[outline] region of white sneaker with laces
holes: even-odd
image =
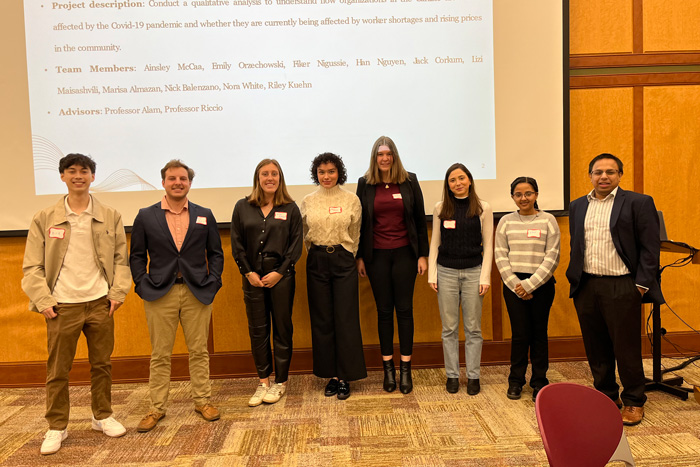
[[[286,385],[279,383],[274,383],[263,398],[263,402],[271,404],[278,402],[281,398],[286,392]]]
[[[93,416],[92,421],[92,429],[98,431],[102,431],[106,435],[114,438],[123,436],[126,432],[126,430],[122,424],[114,419],[111,415],[110,417],[102,420],[96,420]]]
[[[270,389],[268,385],[264,383],[260,383],[256,390],[254,394],[249,400],[248,404],[251,408],[257,406],[261,404],[269,389]]]
[[[53,454],[59,451],[61,447],[62,441],[66,439],[67,435],[67,430],[51,430],[49,429],[44,436],[44,440],[42,443],[40,451],[41,455],[48,455]]]

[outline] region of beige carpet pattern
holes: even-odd
[[[372,467],[409,466],[548,466],[539,433],[530,389],[525,387],[521,401],[511,401],[506,398],[508,366],[482,367],[481,393],[474,397],[466,395],[464,369],[459,394],[448,394],[444,388],[444,369],[414,370],[414,391],[408,395],[384,392],[381,387],[382,373],[372,371],[367,379],[352,384],[352,396],[346,401],[323,397],[324,381],[309,375],[291,376],[289,393],[277,404],[248,408],[247,401],[257,385],[255,379],[213,380],[213,402],[222,412],[221,421],[207,422],[194,412],[187,382],[172,383],[170,405],[166,416],[151,433],[137,434],[135,427],[148,409],[146,384],[114,385],[113,404],[115,415],[129,430],[123,438],[113,439],[91,429],[90,396],[88,387],[71,387],[72,410],[67,438],[58,454],[40,457],[39,450],[45,430],[43,388],[0,390],[0,465],[15,466],[49,465],[54,466],[96,465],[107,466],[342,466],[347,465]],[[645,421],[640,426],[625,428],[637,466],[700,466],[700,406],[691,395],[687,402],[660,392],[649,392]],[[552,363],[548,376],[551,382],[567,381],[591,385],[591,376],[586,362]],[[691,383],[700,384],[700,367],[692,365],[678,373]],[[645,361],[647,374],[651,374],[650,361]],[[576,403],[572,401],[572,416],[576,416]]]

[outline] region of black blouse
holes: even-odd
[[[302,254],[303,234],[301,214],[297,205],[293,202],[273,207],[265,218],[260,207],[251,205],[245,197],[236,203],[232,216],[231,227],[231,236],[232,254],[239,268],[240,272],[244,275],[251,271],[260,274],[270,272],[263,270],[263,261],[267,264],[274,262],[273,270],[284,275],[288,270],[292,269]]]

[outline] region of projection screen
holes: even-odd
[[[9,0],[2,23],[3,53],[13,72],[1,90],[7,103],[2,110],[5,166],[17,167],[5,186],[0,231],[26,230],[32,214],[67,192],[56,170],[60,157],[71,152],[90,154],[98,163],[93,193],[122,212],[126,225],[130,225],[139,208],[154,203],[163,195],[159,169],[171,158],[180,158],[196,171],[190,199],[213,209],[219,223],[228,222],[234,202],[250,192],[254,167],[261,158],[272,157],[280,161],[292,195],[298,200],[316,188],[310,185],[309,166],[315,154],[330,151],[342,156],[348,169],[348,190],[368,168],[372,144],[380,134],[394,138],[405,168],[417,174],[423,188],[427,215],[441,196],[445,169],[454,162],[464,162],[476,179],[477,193],[498,211],[510,211],[509,184],[516,176],[525,175],[538,178],[541,208],[554,211],[567,209],[568,112],[567,63],[567,3],[559,0],[514,1],[506,0],[174,0],[66,1]]]

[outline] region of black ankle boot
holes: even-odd
[[[394,363],[392,358],[392,360],[383,360],[384,378],[383,387],[385,391],[389,392],[393,392],[396,388],[396,378],[395,367]]]
[[[400,389],[401,393],[406,394],[410,393],[412,391],[413,387],[411,371],[411,361],[400,361]]]

